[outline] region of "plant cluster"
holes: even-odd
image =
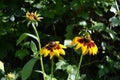
[[[37,0],[23,0],[25,1],[19,0],[20,1],[14,0],[6,1],[2,0],[0,2],[0,79],[3,80],[119,80],[120,78],[119,74],[120,70],[120,47],[119,49],[120,43],[120,34],[119,30],[120,22],[120,15],[119,6],[120,2],[116,0]]]

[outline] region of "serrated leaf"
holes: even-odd
[[[76,75],[77,71],[77,67],[74,65],[68,65],[67,68],[68,77],[67,80],[75,80]],[[79,79],[80,77],[78,72],[78,74],[78,80],[81,80]]]
[[[38,59],[39,58],[33,58],[27,62],[23,68],[21,74],[22,72],[21,77],[22,75],[22,80],[27,80],[27,79],[30,75],[34,66],[34,65]]]
[[[21,43],[24,39],[28,37],[28,36],[33,38],[37,40],[39,39],[35,36],[35,35],[27,33],[23,33],[19,38],[17,41],[17,45]]]
[[[68,64],[64,61],[62,60],[58,60],[60,61],[56,63],[56,70],[59,69],[63,69],[64,71],[64,68],[63,67]]]
[[[15,54],[15,57],[17,57],[22,60],[25,56],[29,55],[29,51],[26,49],[20,49],[22,50],[17,50]]]

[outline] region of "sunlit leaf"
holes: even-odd
[[[120,25],[120,19],[116,18],[118,17],[113,17],[111,18],[110,19],[110,20],[112,27],[116,27]]]
[[[19,38],[17,41],[17,45],[21,43],[24,39],[28,37],[28,36],[33,38],[37,40],[39,39],[35,36],[35,35],[27,33],[23,33]]]
[[[64,61],[62,60],[58,60],[60,61],[56,63],[56,70],[59,69],[63,69],[63,71],[65,67],[66,69],[65,65],[69,65]]]
[[[34,52],[32,53],[37,53],[37,46],[36,45],[32,40],[30,46],[32,51]]]
[[[64,45],[68,47],[71,47],[71,42],[73,41],[69,40],[64,40]]]
[[[4,65],[2,61],[0,61],[0,73],[4,73],[5,72],[4,67]]]

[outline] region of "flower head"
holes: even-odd
[[[49,55],[50,55],[50,59],[54,58],[52,57],[55,56],[60,56],[60,54],[63,55],[65,55],[65,51],[62,49],[67,47],[63,46],[65,45],[59,44],[59,41],[53,41],[51,42],[50,42],[41,49],[40,54],[44,54],[44,57],[48,56]]]
[[[33,13],[32,11],[31,13],[28,11],[27,10],[26,17],[26,18],[32,21],[32,20],[39,21],[43,18],[38,16],[40,15],[35,12]]]
[[[15,79],[15,74],[10,72],[10,73],[7,74],[7,78],[10,79]]]
[[[98,48],[94,42],[93,39],[92,41],[90,37],[75,37],[72,42],[71,44],[74,45],[76,45],[75,50],[76,48],[76,50],[81,48],[82,52],[82,56],[83,55],[90,53],[88,54],[93,55],[97,54],[98,50]]]

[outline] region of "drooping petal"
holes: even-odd
[[[87,50],[87,46],[83,46],[81,47],[82,49],[82,54],[85,55]]]
[[[54,55],[54,53],[52,51],[50,54],[50,59],[52,59]]]
[[[45,55],[43,56],[46,57],[50,52],[48,49],[44,48],[43,47],[40,53]]]
[[[89,49],[89,54],[91,55],[93,52],[91,46]]]
[[[67,47],[61,44],[59,44],[60,48],[65,48],[66,50]]]
[[[60,53],[59,50],[55,50],[53,51],[54,55],[59,56]]]
[[[95,45],[93,48],[93,55],[96,54],[97,54],[98,50],[97,46]]]
[[[81,48],[82,44],[77,44],[75,48],[76,50],[80,48]]]
[[[60,51],[60,54],[65,55],[65,52],[62,48]]]

